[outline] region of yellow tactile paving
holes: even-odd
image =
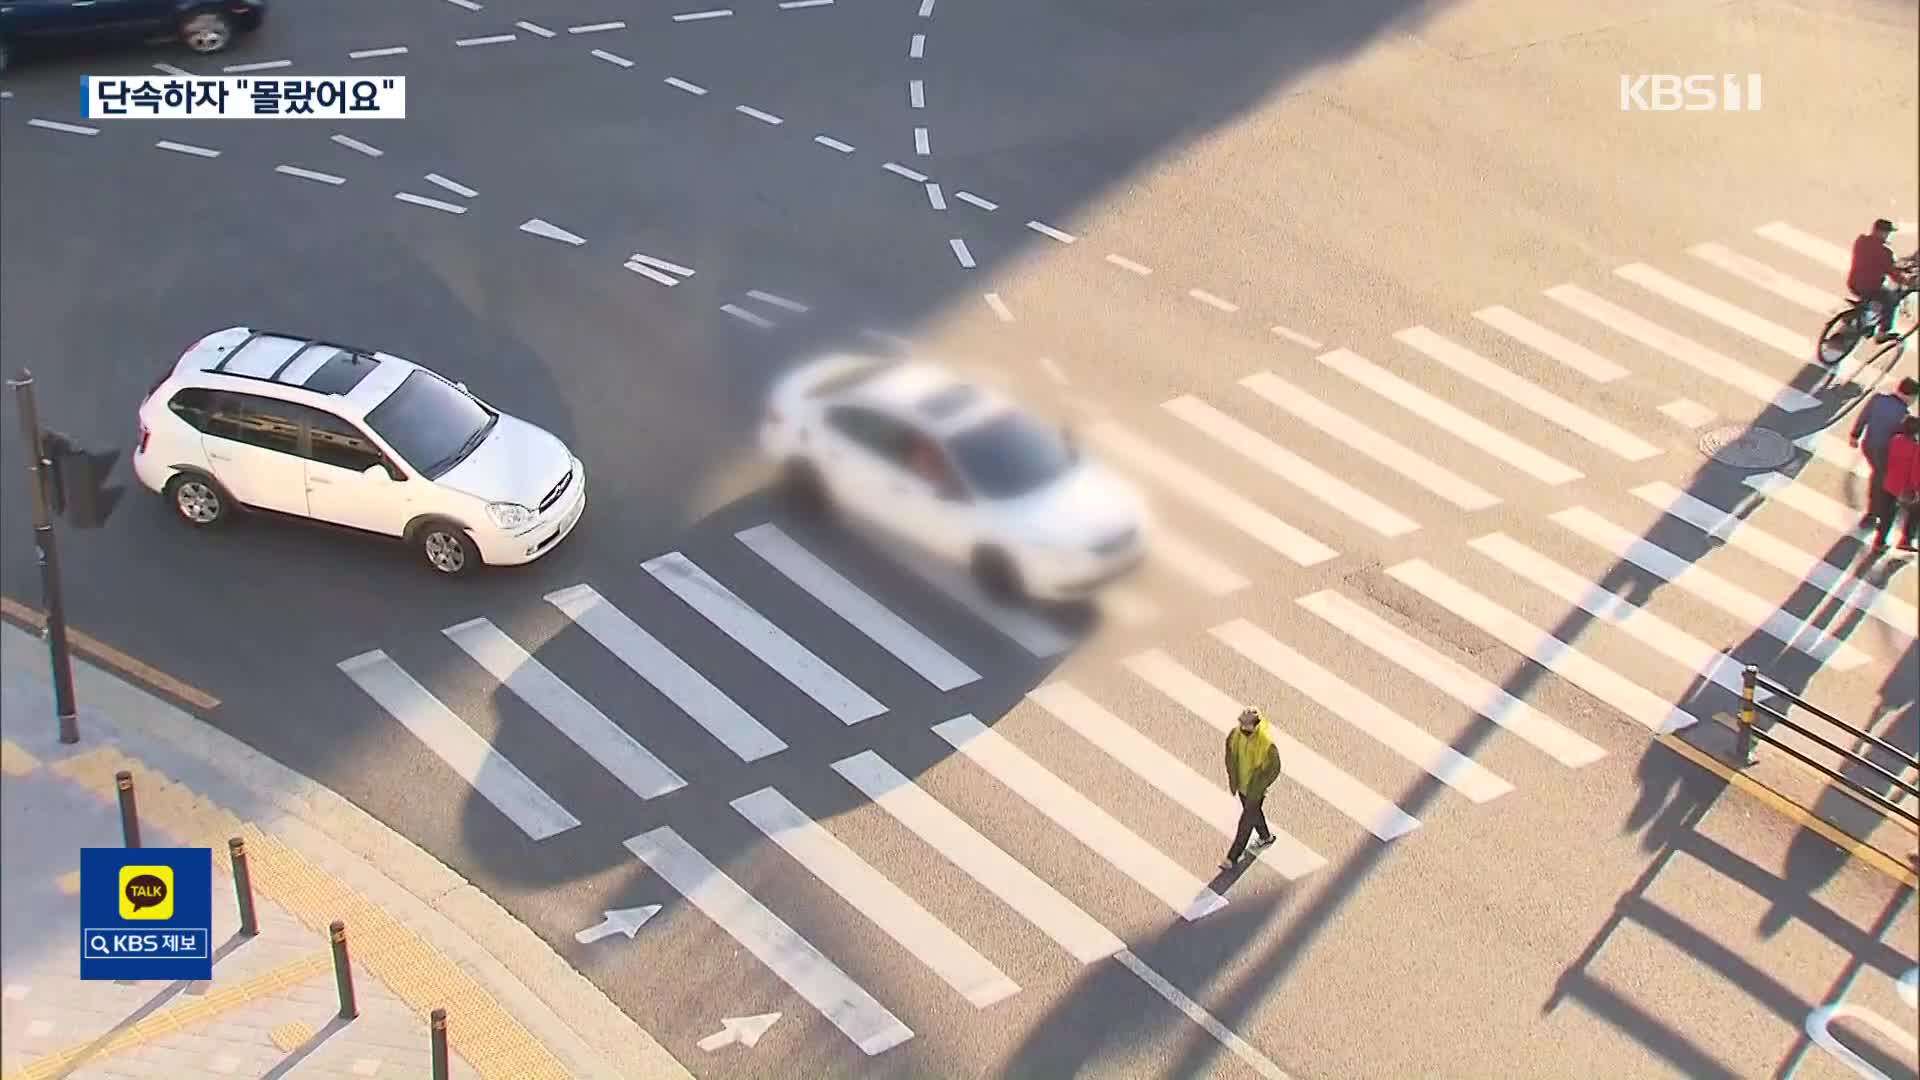
[[[9,739],[0,739],[0,773],[13,776],[27,775],[40,766],[40,762],[36,757]]]
[[[276,1047],[284,1053],[293,1051],[313,1037],[314,1030],[310,1025],[303,1022],[292,1022],[275,1027],[270,1033],[270,1038]]]

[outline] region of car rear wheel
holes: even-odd
[[[217,484],[207,477],[193,473],[183,473],[172,478],[166,486],[165,495],[177,515],[184,521],[197,528],[213,527],[227,520],[230,512],[229,503]]]
[[[830,501],[824,481],[815,467],[803,460],[795,459],[787,464],[782,475],[781,485],[783,495],[790,507],[803,514],[816,516],[826,514],[830,509]]]
[[[462,527],[447,521],[440,520],[429,522],[419,527],[414,534],[414,543],[431,569],[445,576],[458,577],[472,573],[481,563],[477,549]]]
[[[1025,600],[1025,588],[1018,571],[1010,558],[999,549],[985,548],[976,552],[972,560],[972,572],[976,580],[989,596],[1003,603],[1017,603]]]
[[[223,13],[203,11],[186,15],[180,23],[180,38],[189,49],[198,54],[218,53],[226,49],[233,39],[233,27],[230,18]]]

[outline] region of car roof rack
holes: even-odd
[[[375,360],[375,354],[371,351],[319,338],[266,330],[253,330],[241,343],[226,353],[216,365],[208,369],[209,373],[275,383],[281,385],[299,385],[282,382],[280,378],[306,352],[317,347],[337,349],[357,362],[362,359]],[[262,338],[273,338],[300,342],[299,346],[268,375],[258,375],[226,370],[228,364],[255,341]]]

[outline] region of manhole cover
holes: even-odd
[[[1738,468],[1753,469],[1771,469],[1786,464],[1794,455],[1793,443],[1778,432],[1762,427],[1730,425],[1714,429],[1702,437],[1699,446],[1704,454],[1718,463]]]

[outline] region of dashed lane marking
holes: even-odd
[[[948,208],[943,194],[940,185],[936,183],[927,183],[925,186],[930,205],[933,209],[943,211]]]
[[[708,93],[705,88],[676,77],[669,76],[663,79],[664,83],[696,96],[702,96]]]
[[[977,265],[965,241],[959,238],[952,238],[949,245],[962,268],[972,269]]]
[[[349,59],[356,60],[405,55],[410,51],[406,46],[392,47],[353,51],[348,54]]]
[[[746,295],[753,299],[791,312],[804,314],[811,310],[808,305],[761,290],[750,290]]]
[[[582,245],[586,242],[584,238],[549,223],[541,219],[531,219],[519,226],[520,231],[576,246]]]
[[[275,172],[299,178],[336,186],[346,183],[345,178],[287,165],[276,165]]]
[[[155,63],[153,66],[155,70],[178,77],[191,77],[192,73],[185,70],[174,65],[165,63]]]
[[[916,59],[924,58],[925,34],[915,34],[911,37],[909,58]]]
[[[672,287],[678,284],[679,280],[669,276],[639,262],[631,259],[622,266],[629,271],[667,287]]]
[[[786,0],[778,5],[780,9],[787,10],[807,8],[833,5],[834,0]]]
[[[678,14],[672,17],[674,21],[679,22],[694,21],[731,16],[733,13],[732,9],[713,9],[702,11]]]
[[[92,127],[45,120],[38,118],[33,118],[28,121],[30,126],[53,131],[90,136],[97,135],[100,129]]]
[[[1014,322],[1014,316],[998,293],[986,293],[983,298],[993,312],[1002,322],[1009,323]]]
[[[1188,295],[1193,299],[1224,312],[1233,313],[1239,310],[1237,305],[1218,296],[1197,288],[1189,290]]]
[[[424,179],[428,182],[465,198],[471,199],[477,196],[477,191],[435,173],[430,173],[425,175]]]
[[[881,168],[918,183],[925,183],[929,179],[926,175],[893,162],[885,162]]]
[[[924,18],[928,18],[932,15],[935,5],[935,0],[922,0],[918,13],[919,17]]]
[[[853,153],[856,149],[851,145],[823,134],[815,137],[813,142],[845,154]]]
[[[329,138],[335,143],[342,146],[367,156],[376,158],[382,156],[383,151],[368,144],[343,134],[334,134]]]
[[[518,21],[514,25],[519,29],[526,31],[542,38],[552,38],[556,36],[556,32],[552,30],[528,21]]]
[[[1150,268],[1140,263],[1116,254],[1109,254],[1104,258],[1107,262],[1140,276],[1148,276],[1153,272]]]
[[[909,81],[909,94],[911,107],[915,109],[921,109],[925,107],[924,87],[924,80],[914,79]]]
[[[695,275],[695,270],[663,259],[636,252],[630,256],[631,261],[656,268],[683,277],[690,277]]]
[[[466,207],[406,192],[400,192],[395,194],[394,198],[399,201],[456,215],[462,215],[468,211]]]
[[[635,65],[633,61],[613,53],[599,49],[594,49],[591,53],[594,57],[623,68],[631,68]]]
[[[568,28],[568,34],[578,35],[625,29],[627,25],[623,20],[610,22],[581,25]]]
[[[229,65],[222,68],[223,73],[235,74],[283,68],[292,66],[292,60],[277,60],[272,61],[235,65]]]
[[[915,127],[914,132],[915,153],[920,156],[930,156],[929,130],[925,127]]]
[[[1308,336],[1281,325],[1274,325],[1270,329],[1273,334],[1308,349],[1317,350],[1324,348],[1322,343]]]
[[[220,156],[221,151],[172,141],[162,140],[153,144],[158,148],[184,154],[207,158],[214,158]]]
[[[735,105],[735,111],[770,125],[780,125],[785,122],[780,117],[748,105]]]
[[[482,5],[471,0],[448,0],[446,1],[467,10],[472,11],[477,11],[482,10]]]
[[[954,196],[958,199],[985,211],[991,212],[998,209],[998,204],[966,191],[960,191]]]
[[[1071,244],[1078,240],[1076,236],[1058,229],[1039,221],[1028,221],[1025,226],[1032,230],[1064,244]]]
[[[752,312],[733,304],[726,304],[721,307],[722,311],[759,329],[769,329],[775,326],[772,322]]]
[[[470,47],[512,42],[517,40],[517,35],[511,34],[503,34],[464,39],[460,39],[455,42],[456,47]]]

